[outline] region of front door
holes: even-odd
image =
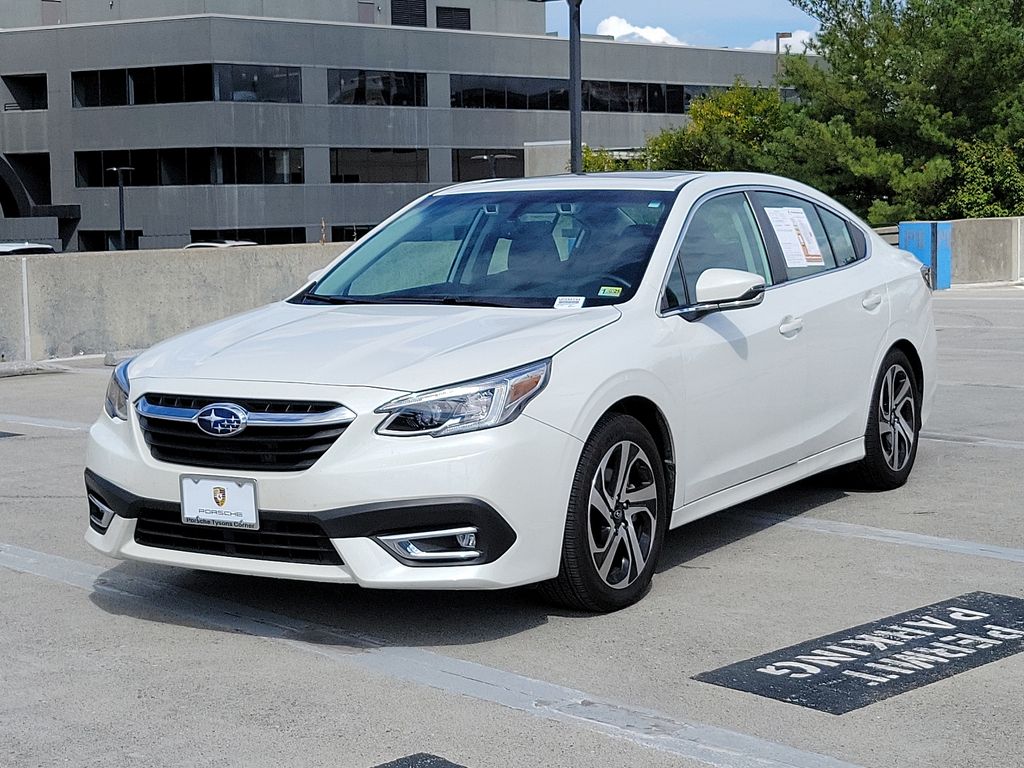
[[[807,366],[799,331],[792,328],[792,309],[786,305],[785,291],[769,288],[760,306],[709,314],[692,321],[671,313],[696,301],[696,285],[701,273],[708,268],[731,268],[761,274],[770,287],[773,281],[766,248],[746,195],[738,192],[717,196],[700,203],[686,228],[666,291],[666,321],[679,324],[672,332],[678,343],[678,390],[683,424],[676,426],[683,503],[689,503],[799,461],[804,434],[798,418],[806,391]]]

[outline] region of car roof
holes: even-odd
[[[462,183],[437,191],[437,195],[463,194],[477,192],[596,189],[649,190],[675,191],[690,181],[705,174],[686,171],[634,171],[585,174],[566,174],[551,176],[507,179],[488,179]]]

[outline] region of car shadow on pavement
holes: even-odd
[[[842,473],[828,472],[721,511],[671,531],[666,538],[657,571],[661,572],[683,566],[702,555],[722,548],[773,527],[788,518],[797,517],[848,497],[848,490],[856,490]]]
[[[438,646],[473,645],[524,633],[546,624],[553,617],[585,619],[588,615],[567,610],[548,603],[531,587],[496,591],[454,591],[448,592],[371,590],[353,586],[221,574],[124,561],[100,576],[89,599],[107,613],[149,621],[338,645]],[[668,533],[658,572],[681,567],[707,553],[718,550],[771,527],[787,517],[800,515],[846,497],[846,492],[827,476],[806,481],[732,508]]]

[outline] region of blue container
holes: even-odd
[[[913,254],[925,265],[931,267],[932,287],[939,290],[950,288],[952,269],[952,222],[901,222],[899,226],[899,248]]]

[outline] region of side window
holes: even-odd
[[[756,192],[753,197],[761,215],[767,238],[774,239],[773,246],[780,251],[790,279],[795,279],[823,272],[836,267],[836,259],[815,205],[802,199],[779,193]]]
[[[858,257],[851,234],[849,226],[845,220],[829,211],[818,207],[818,211],[824,228],[826,232],[838,266],[843,266],[856,261]]]
[[[679,260],[678,258],[673,260],[672,268],[662,301],[662,312],[680,307],[685,304],[685,286]]]
[[[702,204],[692,216],[680,246],[679,257],[682,267],[688,302],[696,302],[696,285],[701,273],[710,268],[725,268],[752,272],[763,276],[767,286],[772,283],[766,251],[753,214],[744,194],[734,193],[713,198]]]

